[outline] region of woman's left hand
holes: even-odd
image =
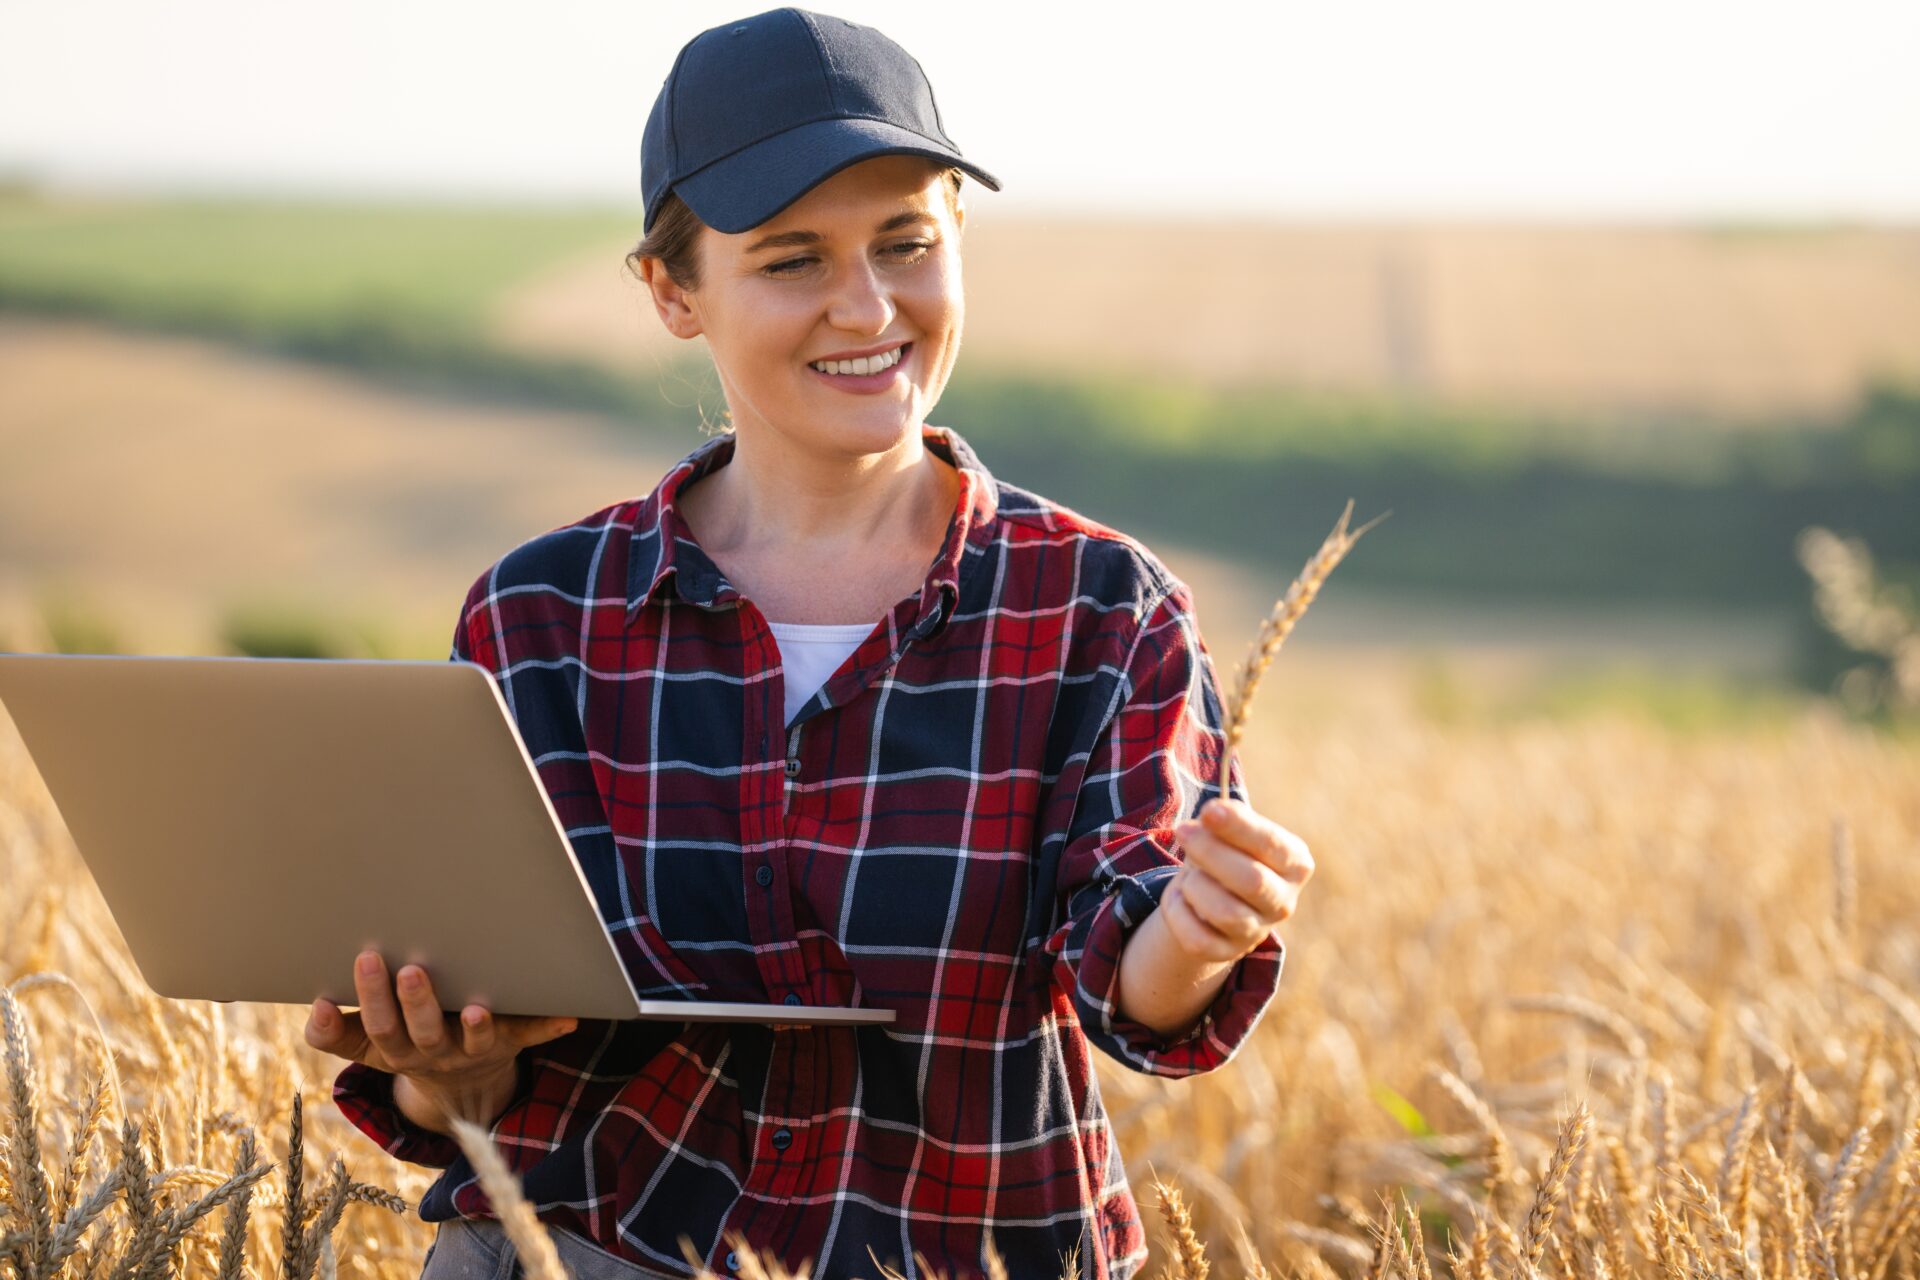
[[[1315,868],[1306,841],[1234,798],[1216,797],[1202,807],[1199,820],[1186,819],[1173,829],[1184,852],[1184,863],[1169,881],[1159,904],[1173,938],[1181,947],[1199,959],[1232,962],[1251,952],[1274,928],[1294,914],[1299,893]]]

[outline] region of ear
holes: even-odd
[[[698,315],[691,304],[689,292],[673,281],[661,259],[641,256],[638,260],[640,273],[649,290],[657,313],[669,332],[680,339],[691,339],[703,332]]]

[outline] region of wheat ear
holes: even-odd
[[[218,1263],[218,1280],[245,1280],[244,1253],[253,1190],[249,1187],[228,1203]],[[253,1167],[256,1155],[256,1140],[252,1128],[245,1128],[240,1132],[235,1162],[235,1176]]]
[[[1204,1249],[1193,1228],[1191,1215],[1179,1190],[1156,1177],[1152,1185],[1158,1197],[1158,1208],[1173,1238],[1177,1252],[1177,1275],[1183,1280],[1206,1280],[1210,1267]]]
[[[1316,596],[1321,585],[1362,534],[1390,514],[1386,512],[1351,532],[1346,527],[1354,505],[1350,499],[1333,529],[1262,623],[1251,651],[1240,672],[1225,709],[1226,748],[1229,758],[1239,743],[1255,688],[1289,633]]]
[[[1408,1222],[1412,1238],[1407,1247],[1412,1260],[1414,1273],[1418,1280],[1434,1280],[1427,1251],[1423,1226],[1403,1187],[1400,1192],[1400,1207]]]
[[[1565,1182],[1575,1157],[1584,1146],[1591,1117],[1584,1100],[1577,1100],[1562,1125],[1557,1144],[1539,1184],[1527,1221],[1523,1256],[1527,1273],[1537,1270]]]
[[[30,1268],[37,1267],[49,1247],[54,1230],[51,1190],[40,1150],[31,1058],[23,1016],[10,990],[0,986],[0,1022],[4,1022],[4,1049],[13,1126],[13,1142],[9,1149],[12,1180],[18,1215],[26,1222],[25,1254]]]
[[[286,1168],[286,1198],[282,1230],[281,1253],[283,1268],[289,1268],[298,1263],[301,1245],[300,1229],[305,1217],[307,1202],[304,1192],[304,1167],[303,1102],[301,1094],[297,1088],[293,1095],[289,1135],[289,1152]]]
[[[93,1142],[105,1125],[108,1083],[106,1075],[96,1076],[83,1109],[82,1118],[74,1134],[59,1192],[54,1201],[55,1216],[64,1216],[77,1200]]]
[[[1465,1080],[1438,1064],[1430,1064],[1429,1073],[1475,1121],[1487,1141],[1486,1169],[1483,1181],[1490,1211],[1498,1214],[1500,1191],[1513,1177],[1513,1156],[1511,1146],[1492,1109]]]

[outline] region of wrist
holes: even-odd
[[[452,1136],[452,1119],[463,1119],[483,1129],[490,1128],[519,1092],[520,1076],[518,1056],[483,1075],[434,1078],[395,1073],[392,1094],[394,1105],[412,1123],[431,1132]]]
[[[1213,960],[1185,950],[1167,924],[1161,907],[1149,913],[1133,931],[1120,953],[1116,1001],[1120,1015],[1145,1025],[1166,1040],[1177,1041],[1193,1031],[1195,1025],[1224,988],[1236,961]]]

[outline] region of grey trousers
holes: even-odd
[[[436,1237],[426,1256],[420,1280],[519,1280],[524,1274],[514,1245],[497,1220],[456,1218],[439,1223]],[[568,1231],[549,1229],[561,1263],[576,1280],[685,1280],[674,1273],[652,1270],[621,1258],[594,1242]]]

